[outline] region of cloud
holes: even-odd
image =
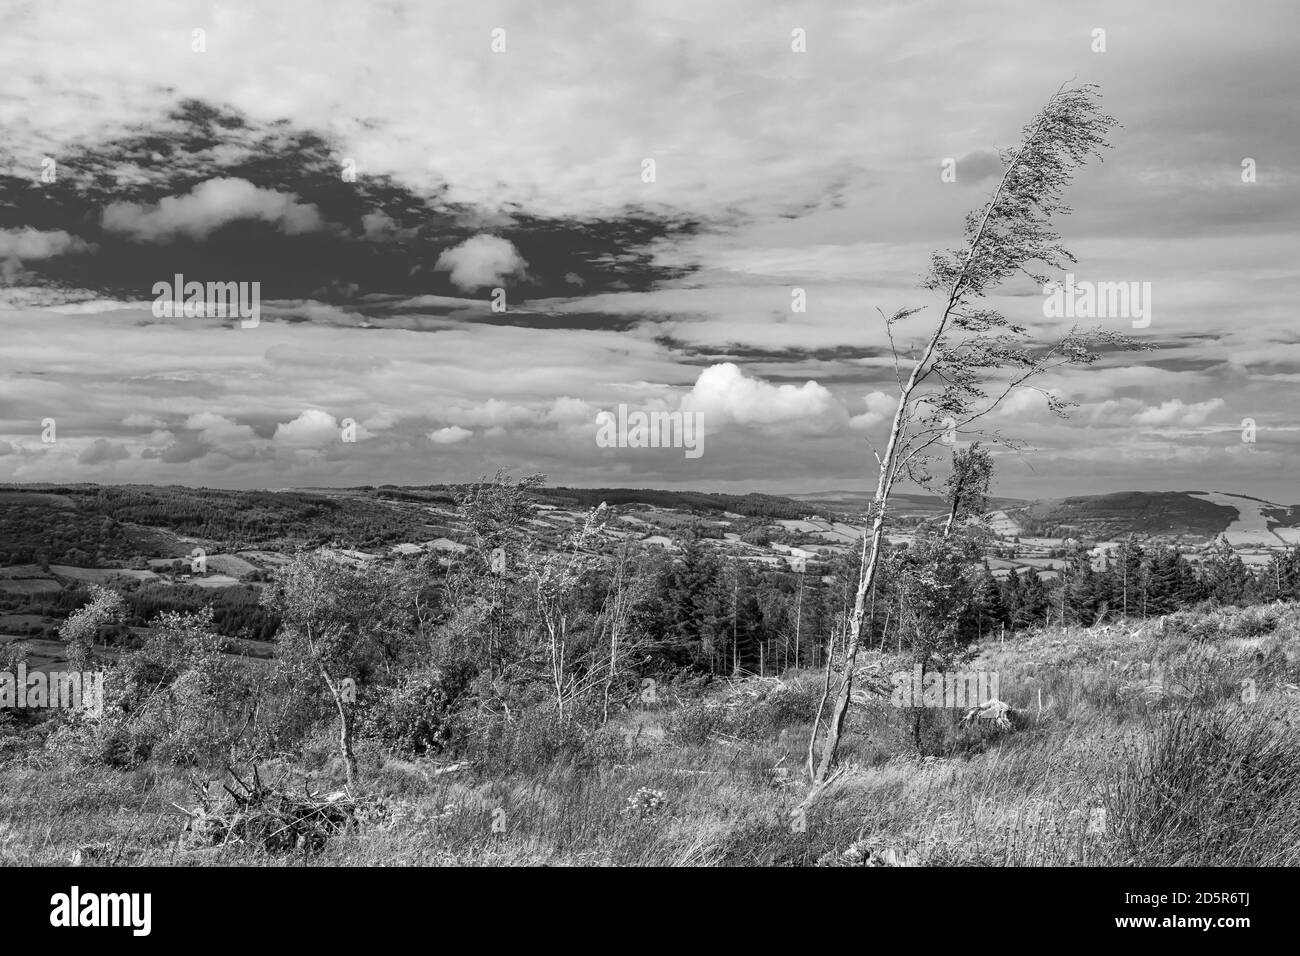
[[[291,422],[278,424],[273,437],[274,442],[292,446],[317,447],[340,440],[340,426],[334,416],[318,409],[307,409]]]
[[[129,458],[130,454],[125,446],[119,444],[115,445],[102,438],[96,440],[79,454],[77,460],[80,465],[95,465],[107,462],[122,460]]]
[[[44,231],[31,228],[0,230],[0,258],[16,258],[20,260],[46,259],[71,253],[80,253],[88,251],[91,247],[83,240],[62,230]]]
[[[497,236],[479,234],[442,253],[435,264],[435,270],[449,272],[452,283],[464,291],[473,291],[484,287],[501,286],[507,278],[525,276],[528,264],[510,241]]]
[[[170,464],[182,464],[198,460],[206,456],[213,450],[211,446],[204,444],[196,435],[190,434],[181,436],[161,450],[146,447],[141,453],[141,458],[145,460],[155,460]]]
[[[1003,170],[1003,164],[998,154],[991,150],[983,150],[967,154],[956,161],[956,181],[970,185],[978,185],[983,182],[1001,174]]]
[[[235,178],[218,178],[199,184],[188,194],[177,197],[166,197],[153,206],[126,202],[114,203],[103,210],[102,225],[105,230],[125,235],[137,241],[155,243],[166,242],[181,236],[194,240],[204,239],[223,226],[242,220],[263,221],[274,225],[287,236],[319,231],[324,228],[324,221],[316,206],[299,202],[296,196],[258,187],[246,180]]]
[[[512,404],[496,398],[492,398],[477,404],[453,403],[441,409],[439,414],[443,419],[462,426],[493,427],[514,426],[537,421],[542,416],[540,412],[524,404]]]
[[[842,424],[846,416],[845,409],[826,388],[811,380],[798,387],[788,384],[774,385],[757,378],[746,377],[735,363],[721,363],[704,370],[682,403],[684,409],[703,412],[709,421],[733,421],[740,424],[769,424],[789,422],[804,422],[821,431],[830,423]]]
[[[1134,424],[1151,428],[1172,427],[1192,427],[1204,424],[1211,415],[1225,407],[1224,399],[1215,398],[1199,402],[1187,403],[1180,399],[1169,399],[1154,407],[1135,398],[1106,400],[1094,408],[1092,414],[1092,424]]]
[[[455,444],[466,440],[473,435],[472,431],[453,425],[429,433],[428,438],[436,444]]]
[[[0,230],[0,277],[6,285],[13,285],[23,270],[23,260],[44,260],[71,253],[83,253],[93,248],[83,240],[62,230],[43,231],[31,228]]]
[[[1217,398],[1206,401],[1188,404],[1178,399],[1167,400],[1157,407],[1150,408],[1136,415],[1134,419],[1140,425],[1163,426],[1170,425],[1193,426],[1203,424],[1209,416],[1225,405],[1222,399]]]
[[[402,228],[389,216],[381,210],[365,214],[361,220],[364,234],[367,239],[380,242],[403,241],[413,238],[418,234],[418,230],[414,228]]]
[[[133,413],[126,416],[123,420],[123,425],[132,428],[141,428],[160,429],[165,427],[165,423],[157,416],[139,413]]]
[[[877,427],[886,422],[891,420],[897,406],[897,397],[881,391],[873,391],[865,396],[866,412],[852,417],[849,422],[850,427],[856,430],[869,430]]]
[[[256,439],[256,434],[252,427],[235,421],[225,416],[212,412],[202,412],[189,416],[184,427],[197,432],[200,440],[209,445],[219,447],[235,442],[250,441]]]

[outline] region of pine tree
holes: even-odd
[[[1202,584],[1207,597],[1223,605],[1240,605],[1246,603],[1252,582],[1251,574],[1240,557],[1225,539],[1220,538],[1202,566]]]
[[[986,637],[995,632],[1009,619],[1002,601],[1001,591],[997,581],[994,577],[986,560],[976,581],[972,601],[977,623],[977,636]]]
[[[1014,629],[1021,615],[1023,599],[1020,573],[1013,567],[1001,584],[1001,600],[1008,625]]]
[[[1014,626],[1019,629],[1029,628],[1044,623],[1050,599],[1049,590],[1037,571],[1032,568],[1021,577],[1019,589],[1020,601],[1017,617],[1013,619]]]

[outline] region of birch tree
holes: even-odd
[[[1027,330],[983,302],[986,296],[1015,275],[1027,276],[1044,287],[1051,281],[1049,274],[1076,262],[1054,230],[1053,220],[1071,211],[1061,197],[1076,170],[1108,147],[1107,136],[1116,121],[1100,110],[1097,86],[1061,87],[1025,128],[1019,146],[1001,151],[1002,173],[986,204],[966,216],[963,247],[935,253],[923,288],[938,295],[940,304],[928,337],[905,372],[894,334],[898,326],[924,310],[906,307],[883,319],[893,355],[899,397],[883,452],[874,452],[878,467],[877,486],[864,529],[859,576],[834,698],[815,769],[809,761],[813,787],[804,805],[812,802],[830,777],[849,708],[867,595],[877,577],[890,494],[900,479],[928,483],[927,463],[936,442],[952,443],[959,434],[1007,445],[1015,442],[983,427],[985,418],[1017,390],[1034,387],[1032,380],[1063,366],[1088,366],[1101,357],[1097,349],[1139,347],[1113,330],[1071,328],[1058,342],[1044,347],[1031,344]],[[1064,417],[1073,404],[1039,387],[1051,412]],[[810,755],[821,731],[820,719],[813,724]]]
[[[405,574],[394,565],[376,562],[350,566],[323,553],[299,554],[277,571],[275,581],[263,590],[262,604],[276,612],[283,620],[277,638],[279,646],[278,665],[293,677],[292,684],[300,693],[312,689],[312,679],[318,678],[331,698],[338,716],[340,754],[343,760],[349,791],[357,784],[358,765],[353,749],[355,686],[366,670],[402,646],[402,637],[410,635],[415,599],[413,586]]]

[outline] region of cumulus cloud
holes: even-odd
[[[229,458],[244,460],[252,458],[255,454],[256,433],[252,427],[213,412],[201,412],[189,416],[185,422],[183,432],[163,448],[146,448],[141,453],[141,459],[161,461],[170,464],[182,464],[198,460],[216,451]],[[165,441],[169,434],[164,431],[156,431],[150,435],[150,441]]]
[[[287,445],[305,447],[318,447],[340,439],[340,425],[333,415],[318,409],[308,409],[290,422],[278,424],[273,437],[275,442]]]
[[[1102,402],[1093,409],[1092,418],[1094,424],[1105,423],[1120,425],[1134,424],[1150,428],[1173,427],[1191,427],[1203,425],[1210,416],[1225,406],[1224,399],[1218,398],[1189,403],[1179,399],[1169,399],[1154,407],[1136,399],[1127,398]]]
[[[453,425],[433,431],[428,436],[430,440],[436,444],[455,444],[466,440],[472,435],[472,431]]]
[[[869,430],[877,427],[891,420],[897,405],[897,398],[882,391],[873,391],[865,396],[866,411],[851,418],[849,423],[851,427],[857,430]]]
[[[114,203],[105,209],[101,223],[106,230],[126,235],[137,241],[156,243],[169,241],[179,236],[199,241],[227,224],[242,220],[263,221],[274,225],[287,236],[319,231],[326,225],[316,205],[300,203],[296,196],[258,187],[246,180],[235,178],[219,178],[200,183],[187,195],[164,198],[154,206],[126,202]]]
[[[556,398],[546,413],[546,418],[551,422],[572,424],[577,423],[588,424],[596,412],[595,406],[584,400],[567,396]]]
[[[493,427],[513,426],[535,421],[540,418],[540,413],[527,405],[507,402],[494,398],[476,404],[454,403],[440,409],[440,417],[453,423],[464,426]]]
[[[482,234],[470,238],[456,246],[446,250],[440,255],[435,265],[436,270],[450,273],[449,277],[453,284],[465,291],[473,291],[484,287],[499,286],[512,277],[524,277],[528,264],[509,240],[496,236]]]
[[[690,392],[683,398],[682,407],[687,410],[703,412],[710,421],[733,421],[740,424],[770,424],[790,422],[805,422],[820,430],[830,424],[843,424],[846,414],[845,409],[826,388],[811,380],[800,386],[786,384],[774,385],[761,379],[747,377],[735,363],[723,363],[704,369]]]

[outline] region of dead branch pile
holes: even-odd
[[[330,837],[362,825],[382,825],[390,818],[389,807],[378,797],[356,797],[345,791],[316,794],[304,787],[301,793],[264,785],[254,766],[251,786],[230,769],[233,786],[223,783],[221,794],[211,797],[207,787],[191,781],[200,804],[192,810],[173,804],[188,817],[181,835],[181,846],[186,849],[243,844],[274,854],[294,852],[316,853],[322,849]]]

